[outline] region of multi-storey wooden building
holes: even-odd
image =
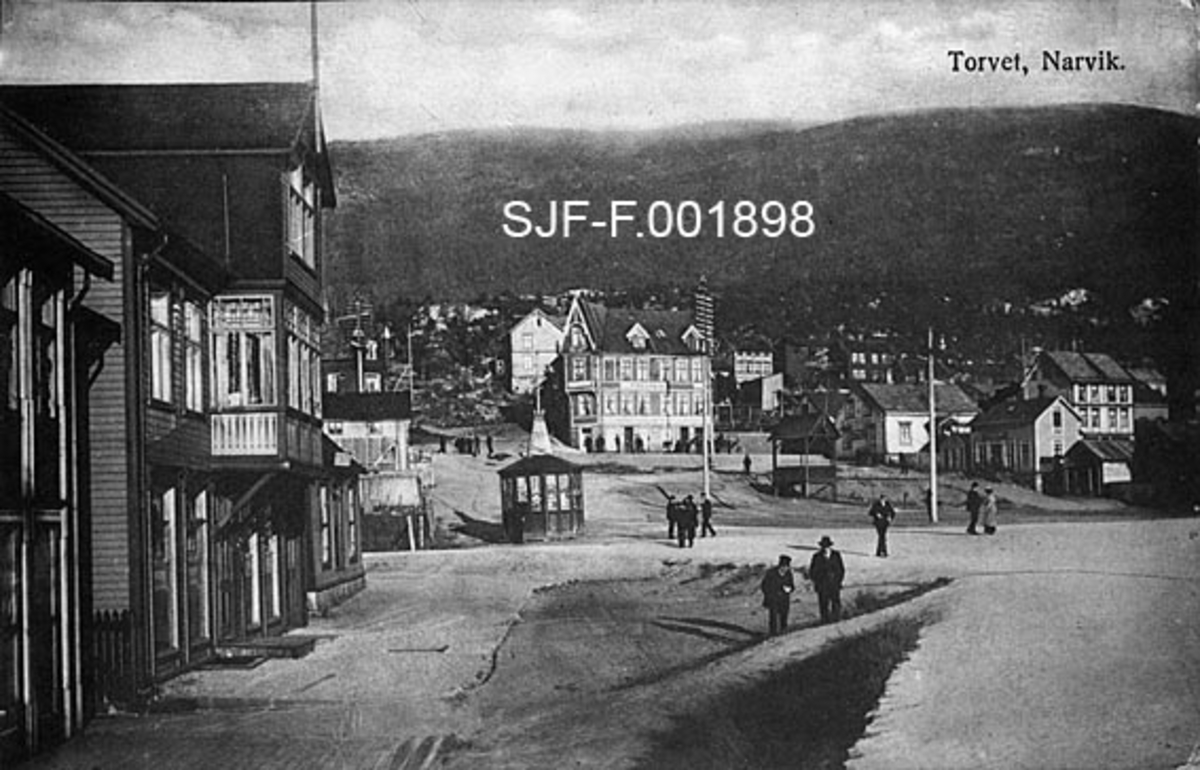
[[[313,594],[362,577],[357,545],[331,535],[357,504],[353,478],[336,469],[322,438],[318,339],[323,317],[321,301],[320,213],[335,201],[315,90],[308,84],[266,84],[0,87],[0,101],[81,158],[143,207],[159,230],[110,224],[116,274],[113,283],[95,286],[82,305],[121,323],[125,331],[120,350],[96,377],[90,407],[93,431],[91,590],[95,610],[128,614],[135,676],[139,689],[206,658],[222,645],[303,625]]]
[[[509,362],[510,390],[514,393],[530,393],[541,384],[547,375],[547,371],[560,353],[564,334],[563,329],[564,319],[560,316],[556,317],[540,309],[534,309],[515,324],[509,333]]]
[[[106,366],[119,365],[119,355],[105,352],[120,338],[120,328],[88,307],[86,301],[121,277],[120,267],[133,235],[148,236],[160,227],[154,217],[76,156],[0,104],[0,766],[78,731],[85,715],[88,670],[87,637],[90,610],[89,531],[92,474],[89,448],[96,444],[89,430],[89,394]]]
[[[1132,440],[1134,433],[1134,388],[1136,381],[1125,369],[1107,354],[1064,351],[1042,351],[1036,358],[1026,378],[1023,389],[1025,398],[1037,398],[1062,394],[1078,414],[1082,422],[1080,432],[1084,438],[1119,438]]]
[[[569,415],[569,440],[574,446],[594,451],[669,451],[693,448],[703,435],[711,361],[691,312],[612,309],[575,297],[565,323],[563,365]]]

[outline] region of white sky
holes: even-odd
[[[959,0],[596,0],[358,1],[319,4],[322,95],[327,133],[331,139],[357,139],[455,129],[530,126],[578,128],[649,128],[721,120],[827,121],[863,114],[929,107],[1105,101],[1132,103],[1189,113],[1196,107],[1196,17],[1187,0],[1042,0],[971,2]],[[308,3],[95,3],[36,0],[0,0],[8,5],[0,41],[0,83],[173,82],[304,80],[311,76]],[[1127,67],[1123,72],[1056,74],[1039,71],[1043,48],[1089,55],[1110,48]],[[1020,52],[1031,74],[953,75],[947,50],[992,55]]]

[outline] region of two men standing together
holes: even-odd
[[[840,553],[833,549],[833,541],[827,536],[823,536],[819,543],[819,549],[810,562],[808,576],[817,594],[822,623],[835,622],[841,618],[840,592],[845,576],[844,564]],[[790,556],[781,554],[778,564],[767,572],[762,579],[763,606],[768,609],[769,634],[774,635],[786,631],[792,593],[795,589]]]

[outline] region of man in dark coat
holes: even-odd
[[[877,544],[876,557],[888,557],[887,531],[896,516],[896,512],[885,494],[880,494],[877,500],[872,503],[868,513],[877,532]]]
[[[673,496],[668,496],[666,511],[668,526],[668,538],[673,540],[676,536],[676,531],[678,527],[679,511],[679,505]]]
[[[710,534],[715,537],[716,533],[711,523],[713,508],[711,498],[706,495],[701,504],[701,531],[700,535],[702,538]]]
[[[967,494],[965,506],[969,514],[969,524],[966,532],[971,535],[979,535],[977,529],[983,498],[979,491],[977,482],[972,482],[971,486]]]
[[[840,552],[832,548],[834,542],[827,536],[823,536],[819,542],[820,550],[812,556],[809,568],[809,577],[818,596],[821,622],[826,623],[835,622],[841,619],[841,610],[840,593],[845,573],[844,565]]]
[[[791,558],[786,555],[781,555],[777,566],[767,571],[761,582],[761,590],[763,594],[763,606],[768,609],[769,623],[769,636],[785,631],[787,627],[791,593],[794,591],[794,580],[791,568]]]
[[[692,495],[687,495],[677,511],[678,520],[677,524],[678,540],[679,547],[693,547],[698,521],[698,510]]]

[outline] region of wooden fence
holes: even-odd
[[[131,612],[125,611],[104,611],[93,613],[91,635],[92,643],[90,667],[92,681],[88,699],[88,709],[90,714],[101,713],[113,704],[130,704],[135,698],[137,688],[133,662],[133,633]]]

